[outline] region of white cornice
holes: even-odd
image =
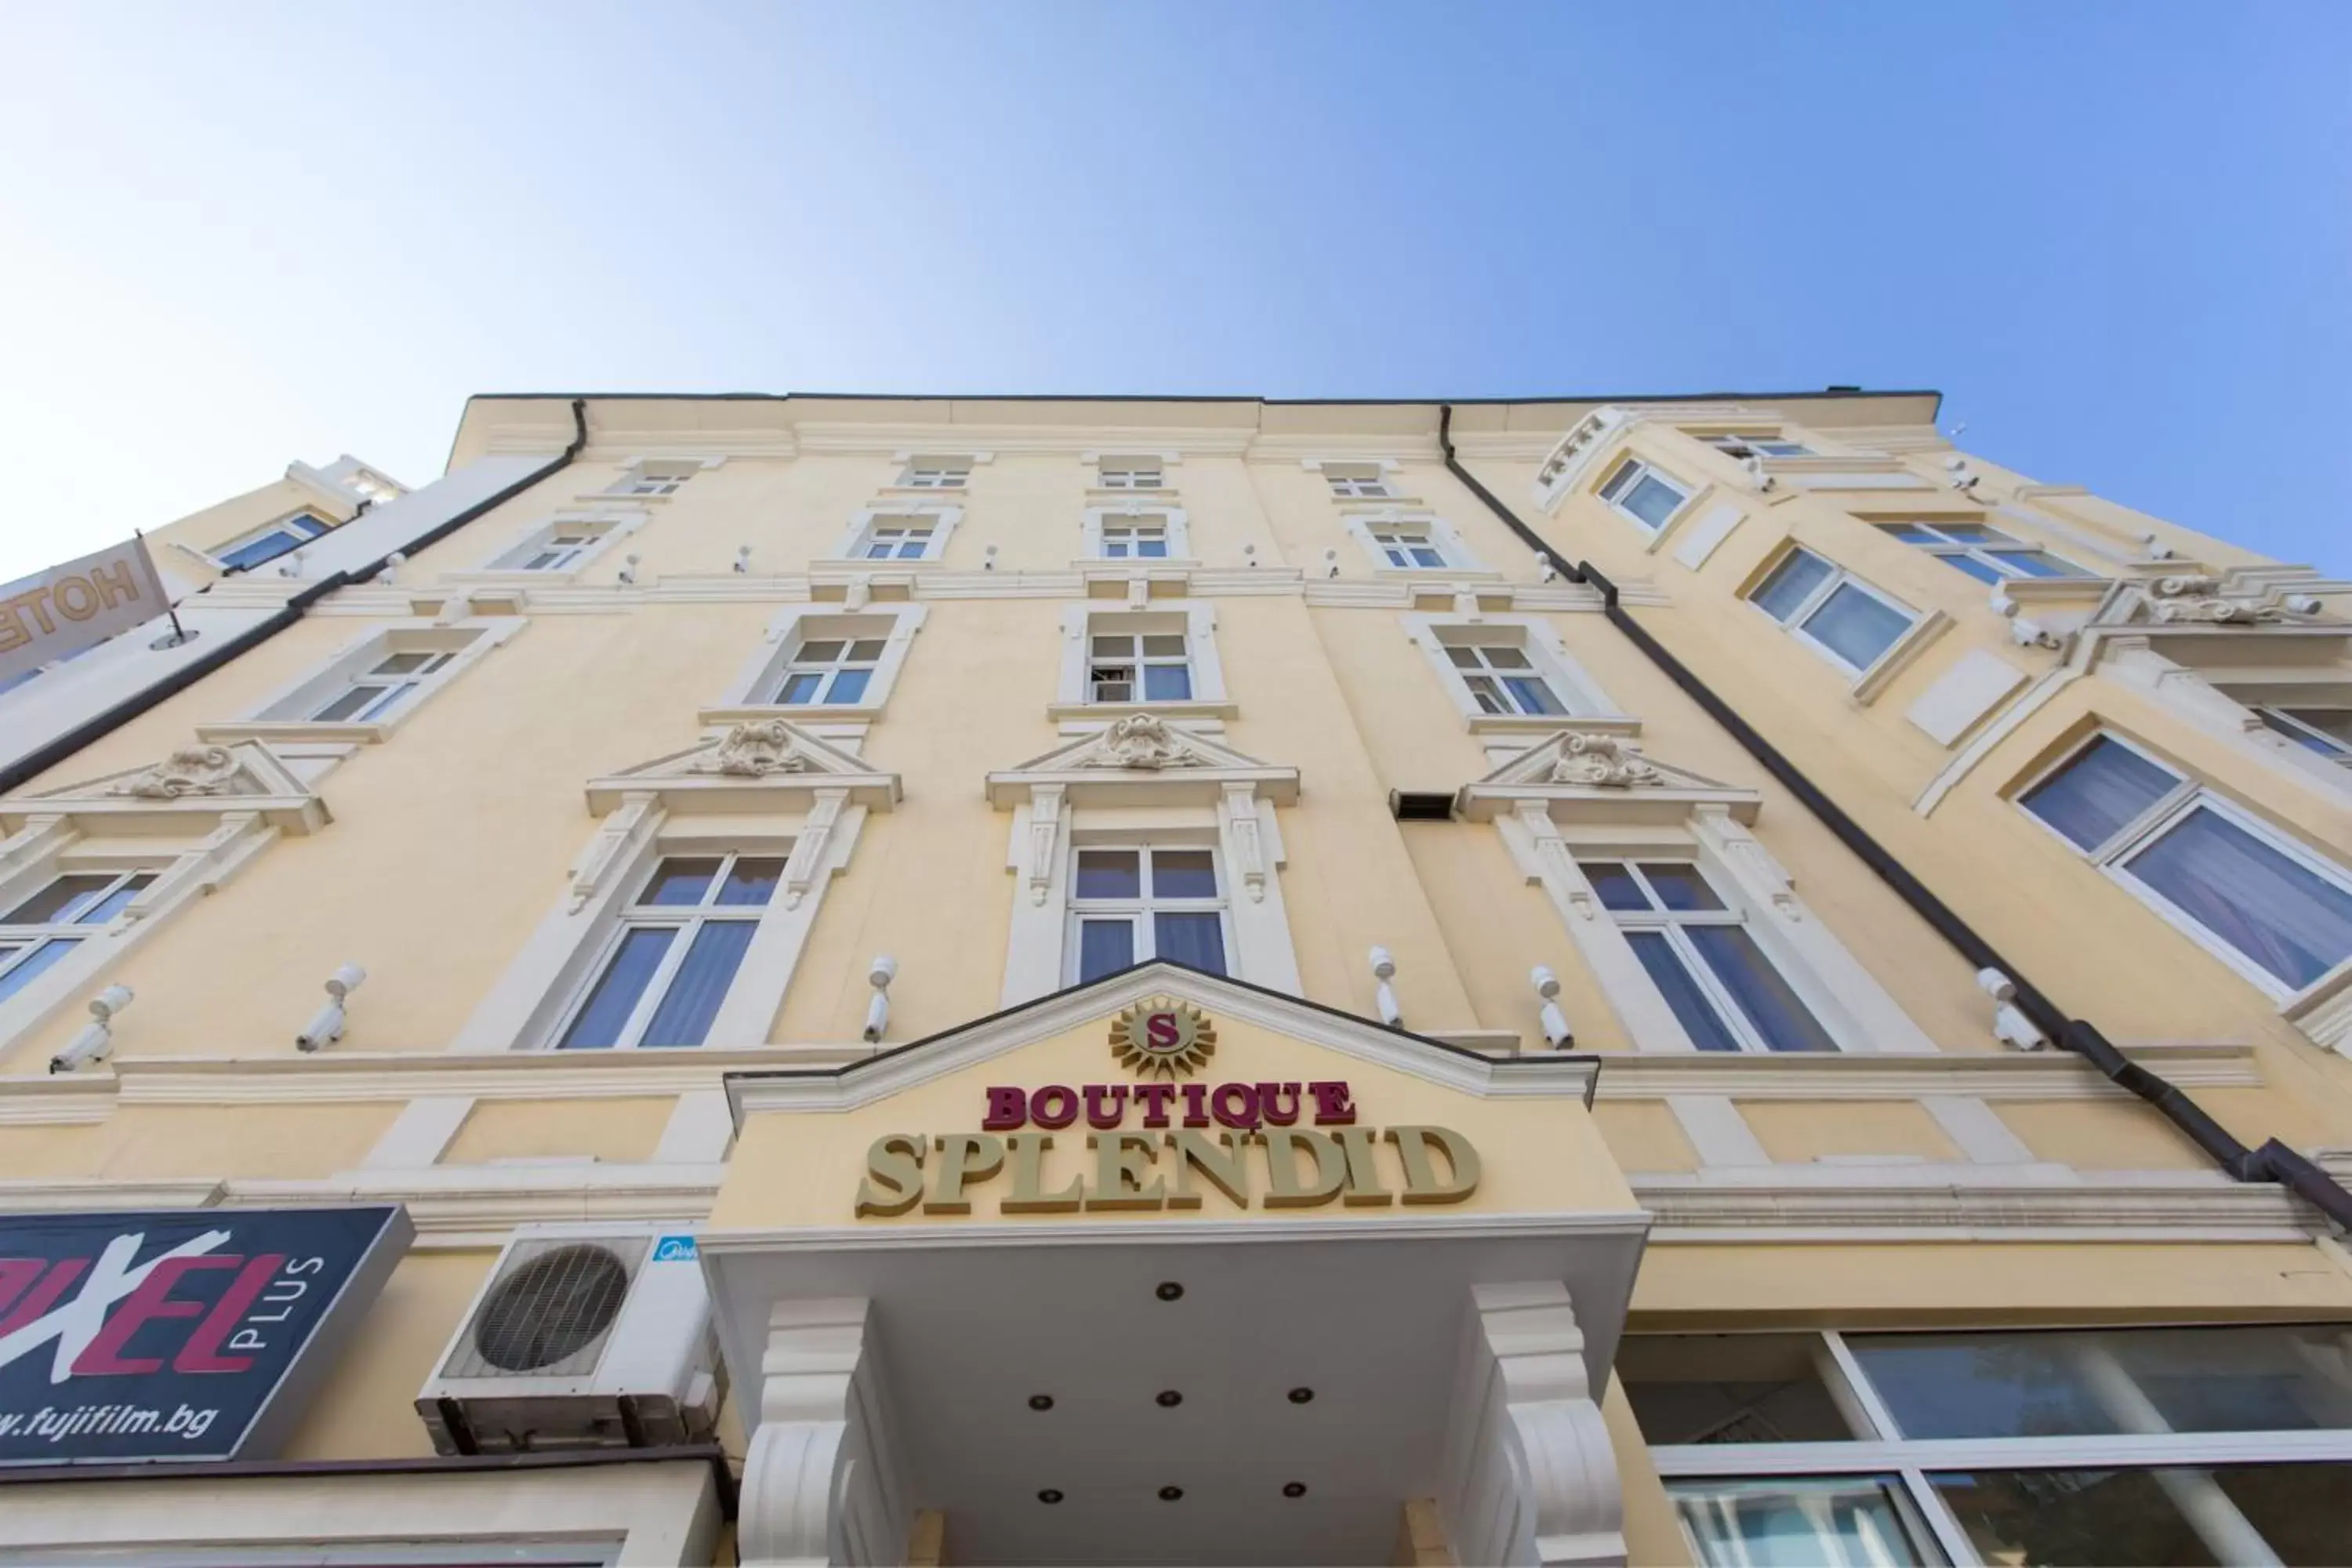
[[[2124,1094],[2084,1058],[2063,1052],[2022,1053],[2003,1051],[1917,1055],[1845,1053],[1791,1053],[1770,1056],[1704,1052],[1604,1055],[1597,1093],[1603,1100],[1652,1100],[1673,1094],[1724,1095],[1742,1100],[1902,1100],[1923,1095],[1958,1095],[2003,1100],[2044,1100],[2105,1099]],[[2251,1044],[2185,1042],[2129,1046],[2124,1054],[2182,1088],[2258,1087],[2263,1081]]]
[[[2326,1221],[2279,1187],[2264,1184],[2166,1184],[2147,1181],[2100,1181],[2095,1173],[2077,1183],[2040,1185],[1894,1185],[1874,1175],[1869,1184],[1830,1183],[1698,1186],[1655,1176],[1629,1178],[1638,1198],[1658,1219],[1653,1240],[1663,1243],[1858,1243],[1882,1241],[2000,1241],[2299,1242],[2327,1232]]]
[[[776,1067],[830,1068],[877,1054],[872,1046],[840,1044],[665,1052],[647,1051],[464,1053],[437,1050],[409,1053],[325,1053],[248,1058],[117,1058],[110,1075],[74,1075],[70,1078],[0,1079],[0,1106],[17,1113],[0,1121],[101,1121],[114,1104],[276,1104],[399,1101],[425,1097],[544,1100],[657,1098],[719,1088],[727,1071]],[[26,1092],[44,1082],[74,1085],[79,1094]],[[54,1106],[55,1116],[26,1113]]]
[[[1182,456],[1240,456],[1249,446],[1255,432],[1248,427],[1086,425],[1073,424],[1022,426],[929,423],[889,425],[808,422],[795,426],[800,449],[806,454],[858,454],[895,458],[909,450],[945,454],[971,450],[1076,457],[1090,451],[1149,451]]]

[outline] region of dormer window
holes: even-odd
[[[1098,471],[1099,487],[1104,489],[1155,490],[1165,487],[1162,459],[1156,457],[1106,457],[1099,461]]]
[[[2083,578],[2094,574],[2034,545],[1979,521],[1936,520],[1879,524],[1880,531],[1901,542],[1927,551],[1952,567],[1990,584],[2019,578]]]
[[[1395,493],[1386,481],[1382,464],[1376,462],[1326,462],[1321,465],[1321,471],[1334,497],[1340,499],[1387,499]]]
[[[961,489],[966,487],[972,463],[970,458],[917,456],[909,460],[899,479],[901,487],[926,489]]]
[[[648,461],[636,464],[608,493],[634,497],[666,497],[675,493],[703,466],[698,461]]]
[[[1737,459],[1797,458],[1814,456],[1809,447],[1775,434],[1735,433],[1694,433],[1697,439]]]

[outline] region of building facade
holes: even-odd
[[[1441,405],[1130,399],[513,396],[468,404],[446,479],[361,520],[415,512],[316,583],[250,570],[212,592],[257,616],[236,651],[61,746],[37,737],[0,819],[0,1563],[2341,1563],[2352,1542],[2352,588],[1950,447],[1928,393],[1806,395]]]

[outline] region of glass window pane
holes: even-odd
[[[1192,695],[1189,667],[1181,665],[1149,665],[1144,668],[1144,694],[1147,700],[1189,700]]]
[[[784,858],[742,856],[736,859],[719,892],[716,904],[727,907],[764,906],[770,902],[786,863]]]
[[[2091,574],[2068,563],[2037,550],[2002,552],[2000,559],[2005,563],[2030,576],[2044,578],[2078,578]]]
[[[804,643],[796,656],[796,661],[809,663],[832,663],[839,658],[844,644],[840,639]]]
[[[1150,635],[1141,638],[1144,654],[1151,658],[1184,658],[1188,653],[1187,639],[1182,634]]]
[[[1654,529],[1662,527],[1680,505],[1684,498],[1681,492],[1646,473],[1620,501],[1622,508]]]
[[[2081,751],[2059,771],[2020,797],[2022,806],[2077,846],[2087,850],[2098,847],[2181,782],[2172,773],[2104,735]]]
[[[1628,459],[1621,464],[1604,485],[1600,492],[1604,499],[1613,500],[1631,481],[1635,475],[1640,472],[1640,465],[1636,460]]]
[[[1804,631],[1858,669],[1868,668],[1911,626],[1911,616],[1849,583],[1839,585],[1804,621]]]
[[[379,663],[371,673],[378,675],[404,675],[417,672],[436,657],[433,653],[410,651],[391,654]]]
[[[1580,862],[1603,907],[1612,910],[1650,910],[1654,907],[1641,884],[1622,864],[1614,862]]]
[[[824,698],[826,704],[840,705],[853,704],[862,700],[869,684],[872,671],[862,668],[845,668],[835,673]]]
[[[1213,899],[1216,895],[1216,882],[1212,851],[1161,849],[1151,852],[1152,894],[1155,899]]]
[[[2298,990],[2352,955],[2352,892],[2286,856],[2210,807],[2200,805],[2125,863],[2131,873],[2280,981]]]
[[[1082,849],[1077,852],[1076,896],[1081,899],[1117,898],[1138,898],[1141,895],[1139,851],[1129,850]]]
[[[2328,735],[2348,747],[2352,747],[2352,709],[2299,708],[2281,710],[2289,717],[2301,723]]]
[[[672,927],[649,927],[628,930],[580,1013],[559,1043],[558,1048],[610,1048],[615,1043],[677,932]]]
[[[1655,1445],[1850,1441],[1855,1436],[1826,1388],[1820,1370],[1828,1356],[1819,1335],[1808,1332],[1724,1334],[1634,1334],[1622,1340],[1615,1369],[1648,1443]]]
[[[1958,542],[1969,543],[2015,546],[2023,542],[1999,530],[1979,522],[1954,521],[1939,522],[1935,525],[1947,537]]]
[[[2007,580],[2009,574],[1984,561],[1973,556],[1960,553],[1942,553],[1936,557],[1946,564],[1980,582],[1998,584]]]
[[[688,1047],[702,1045],[758,925],[750,920],[707,921],[701,927],[639,1043],[647,1047]]]
[[[1134,962],[1134,931],[1132,921],[1123,919],[1108,921],[1090,919],[1080,921],[1079,984],[1129,967]]]
[[[46,942],[36,951],[5,973],[0,973],[0,1001],[14,995],[56,963],[68,954],[78,942],[77,938],[56,938]]]
[[[1546,682],[1535,677],[1518,676],[1506,679],[1505,683],[1517,699],[1519,710],[1523,713],[1543,715],[1563,715],[1567,710]]]
[[[78,915],[74,923],[87,925],[103,924],[118,916],[140,893],[156,879],[153,874],[141,873],[127,879],[101,900],[91,905]]]
[[[639,902],[649,905],[693,905],[701,901],[720,865],[719,858],[669,858],[662,859]]]
[[[415,689],[412,684],[404,682],[375,689],[372,694],[376,699],[356,716],[362,721],[373,721],[383,716],[401,704]]]
[[[1661,902],[1671,911],[1702,911],[1723,910],[1725,906],[1693,863],[1664,863],[1644,862],[1639,867]]]
[[[1751,601],[1785,624],[1803,603],[1830,575],[1832,569],[1821,558],[1802,550],[1792,552],[1751,595]]]
[[[1514,711],[1512,704],[1507,700],[1494,678],[1484,675],[1465,677],[1465,684],[1483,712],[1493,714],[1506,714]]]
[[[1944,1473],[1930,1478],[1987,1562],[2043,1564],[2216,1563],[2273,1560],[2290,1564],[2336,1564],[2352,1559],[2352,1465],[2326,1462],[2186,1468]]]
[[[853,661],[872,663],[880,660],[885,646],[885,639],[857,639],[850,645],[847,657]]]
[[[1091,639],[1091,657],[1097,659],[1122,659],[1133,657],[1137,639],[1131,637],[1122,636],[1095,635]]]
[[[38,925],[66,923],[89,905],[113,880],[113,873],[69,874],[56,878],[0,919],[0,925]]]
[[[1775,1051],[1831,1051],[1836,1045],[1743,926],[1695,925],[1685,928],[1689,941],[1769,1048]]]
[[[1790,1478],[1763,1480],[1676,1480],[1667,1487],[1696,1561],[1707,1568],[1892,1568],[1939,1561],[1919,1546],[1897,1479],[1892,1477]]]
[[[1931,529],[1916,523],[1895,523],[1879,525],[1883,532],[1901,542],[1916,545],[1933,544],[1942,542],[1942,538]]]
[[[2352,754],[2352,714],[2343,710],[2261,709],[2256,710],[2265,726],[2312,751],[2333,758]]]
[[[313,715],[314,721],[336,721],[351,719],[382,695],[382,689],[371,686],[353,686],[345,688],[321,706]]]
[[[1657,931],[1628,931],[1627,941],[1696,1048],[1710,1051],[1735,1051],[1742,1048],[1672,947],[1667,938]]]
[[[807,703],[814,701],[823,681],[823,676],[815,672],[802,671],[789,674],[777,696],[777,701],[783,704]]]
[[[1157,957],[1181,963],[1211,973],[1223,974],[1226,972],[1221,918],[1213,913],[1160,913],[1154,915],[1154,939]]]
[[[1477,650],[1468,647],[1454,645],[1445,645],[1444,650],[1451,662],[1458,668],[1475,669],[1481,668],[1481,660]]]
[[[1487,645],[1484,649],[1486,663],[1493,668],[1509,670],[1524,670],[1533,668],[1522,649],[1507,645]]]
[[[1137,546],[1138,555],[1146,558],[1166,558],[1168,554],[1168,544],[1164,536],[1152,535],[1139,539]]]

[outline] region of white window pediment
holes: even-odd
[[[774,718],[737,723],[680,752],[588,781],[588,809],[602,817],[630,797],[647,796],[667,815],[727,813],[746,815],[805,809],[819,795],[835,795],[864,809],[890,810],[902,795],[898,774],[875,770],[858,757],[785,719]]]
[[[1274,807],[1296,804],[1300,782],[1297,768],[1272,765],[1147,713],[1134,713],[1020,765],[986,775],[990,803],[1014,814],[1006,865],[1017,879],[1003,995],[1008,1004],[1046,994],[1066,983],[1073,846],[1143,844],[1213,847],[1232,941],[1225,955],[1232,973],[1262,985],[1297,994],[1301,986],[1277,875],[1286,857]]]
[[[1650,757],[1622,734],[1563,728],[1460,791],[1458,810],[1467,820],[1488,821],[1517,813],[1528,803],[1557,821],[1593,825],[1645,826],[1682,822],[1701,809],[1718,809],[1741,823],[1753,823],[1761,806],[1761,795],[1754,790],[1727,784]]]
[[[114,833],[206,832],[204,820],[249,815],[270,827],[295,834],[312,833],[331,820],[323,800],[268,745],[250,741],[230,744],[212,743],[180,747],[162,761],[0,804],[0,821],[18,822],[32,816],[67,816],[89,822],[85,830]]]

